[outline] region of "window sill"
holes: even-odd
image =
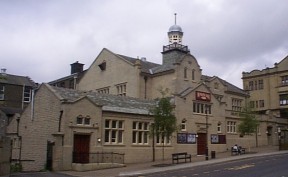
[[[100,127],[98,125],[94,126],[96,125],[91,126],[93,125],[70,125],[69,128],[76,128],[89,129],[97,129]]]

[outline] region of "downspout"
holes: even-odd
[[[34,92],[35,94],[34,89],[32,89],[31,102],[31,119],[33,122],[34,118]]]
[[[17,123],[17,133],[18,141],[20,141],[20,144],[19,153],[18,161],[21,165],[21,160],[22,146],[22,136],[19,135],[19,131],[20,119],[20,115],[17,115],[16,119]]]
[[[145,80],[144,85],[144,97],[146,100],[147,96],[147,81],[148,77],[146,76],[144,76],[144,82]]]
[[[58,127],[58,132],[61,132],[61,123],[63,112],[63,110],[61,110],[60,113]]]
[[[25,88],[25,84],[23,85],[22,94],[22,100],[21,104],[22,102],[21,107],[23,111],[24,108],[24,96]]]

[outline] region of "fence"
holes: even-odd
[[[85,153],[73,152],[73,163],[115,163],[124,164],[124,155],[126,155],[122,153],[106,152]]]

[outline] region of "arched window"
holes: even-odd
[[[193,68],[192,73],[192,80],[195,80],[195,70]]]
[[[187,76],[187,68],[184,68],[184,77],[186,80]]]

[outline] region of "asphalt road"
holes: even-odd
[[[214,164],[207,166],[201,166],[189,168],[170,171],[161,172],[152,174],[143,175],[143,177],[202,177],[288,177],[288,163],[287,165],[288,154],[282,154],[280,155],[276,155],[257,157],[246,159],[229,162]]]

